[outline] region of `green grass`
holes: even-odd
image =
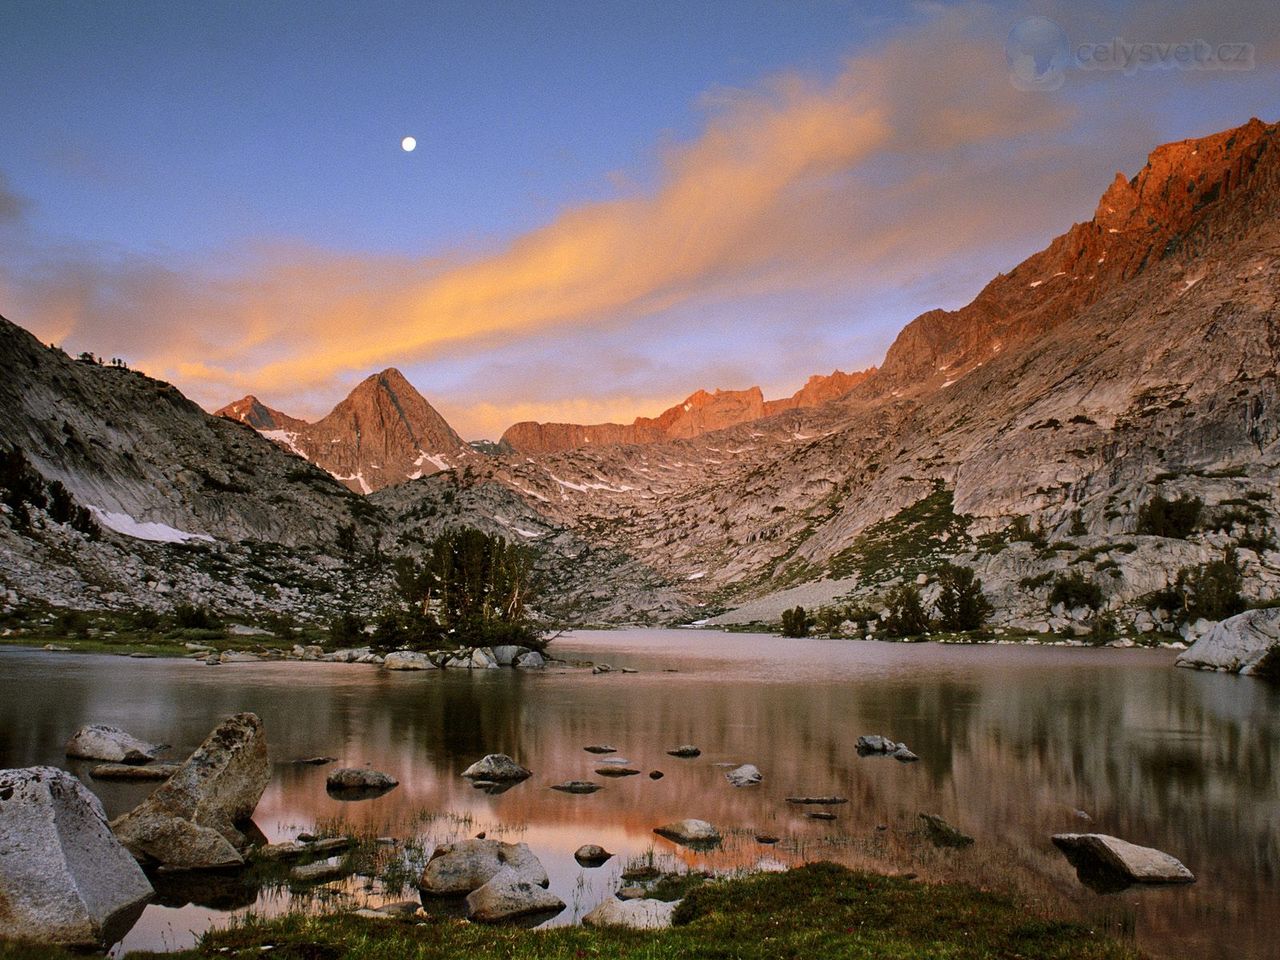
[[[274,960],[498,960],[577,960],[581,958],[766,960],[821,957],[848,960],[1140,960],[1133,947],[1075,924],[1039,917],[1027,904],[1010,897],[957,884],[933,885],[853,871],[830,863],[816,863],[785,873],[706,883],[692,890],[676,911],[676,927],[654,933],[563,927],[542,931],[479,925],[451,919],[397,920],[292,915],[272,921],[251,921],[236,928],[206,934],[197,948],[166,956],[179,960],[203,958],[260,958],[267,944]],[[0,960],[69,959],[71,955],[40,946],[0,945]]]

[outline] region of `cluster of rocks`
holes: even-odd
[[[1280,665],[1280,608],[1265,608],[1245,612],[1217,623],[1187,651],[1179,656],[1176,662],[1178,666],[1251,675],[1277,669]]]
[[[512,645],[499,645],[492,647],[463,647],[448,651],[417,652],[413,651],[395,651],[386,655],[382,662],[385,668],[391,670],[406,671],[451,668],[474,669],[495,669],[506,665],[527,669],[537,669],[546,666],[546,660],[540,652],[524,646]]]

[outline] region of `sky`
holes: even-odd
[[[49,342],[114,358],[173,383],[209,410],[249,393],[295,416],[319,418],[365,375],[396,365],[465,438],[495,438],[515,420],[622,421],[657,413],[697,389],[762,387],[769,398],[791,394],[812,374],[874,366],[905,323],[931,307],[955,307],[1091,211],[1115,172],[1135,173],[1155,145],[1280,115],[1280,21],[1270,0],[1199,4],[1134,2],[876,3],[851,0],[635,0],[299,3],[12,0],[0,6],[0,129],[0,313]],[[1217,58],[1177,62],[1168,46],[1123,67],[1104,53],[1198,41]]]

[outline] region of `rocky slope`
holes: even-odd
[[[1040,629],[1068,627],[1069,611],[1049,611],[1046,599],[1053,578],[1070,567],[1098,580],[1111,606],[1137,618],[1138,598],[1167,584],[1180,567],[1206,562],[1236,544],[1249,596],[1275,596],[1280,555],[1262,545],[1275,535],[1280,432],[1278,295],[1280,291],[1280,154],[1275,126],[1253,121],[1234,131],[1158,148],[1134,178],[1116,177],[1093,216],[990,284],[964,309],[926,313],[904,328],[882,365],[841,398],[694,437],[633,447],[602,446],[476,463],[450,480],[465,488],[503,489],[531,543],[555,531],[570,531],[595,548],[617,549],[665,580],[685,611],[711,613],[752,603],[765,620],[797,597],[778,590],[808,583],[800,595],[828,601],[846,597],[874,601],[897,577],[924,575],[948,557],[978,567],[1009,625]],[[1207,505],[1202,528],[1186,539],[1136,536],[1137,510],[1155,494],[1200,496]],[[393,514],[430,504],[451,523],[475,516],[441,499],[442,484],[421,482],[385,492],[377,499]],[[1018,518],[1044,533],[1042,544],[1016,541],[1009,529]]]
[[[609,423],[588,425],[557,423],[520,422],[507,429],[500,439],[499,451],[529,454],[548,454],[589,446],[649,444],[679,438],[687,439],[735,425],[760,419],[787,410],[819,405],[847,393],[874,371],[847,373],[838,370],[829,375],[813,375],[802,389],[789,397],[766,401],[759,386],[743,390],[699,390],[655,418],[640,417],[628,425]]]
[[[364,493],[454,467],[476,454],[453,430],[445,420],[396,369],[390,368],[365,379],[325,417],[312,424],[267,407],[251,395],[217,410],[216,415],[247,424],[287,450],[320,467],[354,491]]]

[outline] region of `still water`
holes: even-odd
[[[596,676],[581,668],[391,673],[369,666],[298,663],[222,665],[0,649],[0,768],[50,763],[77,771],[115,816],[145,797],[147,786],[98,783],[61,754],[66,738],[83,723],[110,723],[186,755],[225,714],[252,710],[264,719],[275,770],[254,820],[273,842],[337,820],[360,831],[415,841],[411,850],[478,833],[528,843],[548,868],[553,890],[570,905],[554,922],[573,922],[615,889],[626,858],[653,854],[670,864],[718,870],[823,858],[879,870],[1017,889],[1044,909],[1081,918],[1130,937],[1157,958],[1280,958],[1273,918],[1280,916],[1280,690],[1247,678],[1175,670],[1172,652],[803,640],[690,631],[635,630],[569,633],[552,646],[556,656],[610,663],[616,671]],[[1048,840],[1052,832],[1107,832],[1179,856],[1200,878],[1193,886],[1129,890],[1104,896],[1084,888]],[[289,906],[288,892],[269,890],[150,906],[116,951],[189,946],[201,931],[249,908],[266,913]],[[316,754],[337,756],[341,765],[370,765],[399,777],[402,786],[377,799],[345,803],[325,793],[325,769],[289,762]],[[534,771],[533,778],[497,796],[475,790],[458,773],[491,751],[507,753]],[[710,820],[728,834],[721,851],[695,855],[652,835],[652,827],[687,816]],[[917,833],[919,812],[938,813],[978,840],[967,850],[935,850]],[[866,732],[903,740],[922,759],[913,765],[856,756],[854,740]],[[602,763],[582,747],[610,743],[636,768],[665,774],[606,780],[592,773]],[[851,798],[831,822],[811,820],[784,799],[790,795],[835,793]],[[340,896],[362,905],[401,899],[358,877],[339,886]],[[582,843],[597,843],[620,855],[598,869],[583,869],[571,855]],[[725,765],[749,762],[763,770],[763,784],[735,789],[724,778]],[[548,787],[566,779],[594,779],[607,785],[592,796],[565,795]],[[686,742],[703,749],[699,759],[677,760],[664,752]],[[775,847],[754,842],[760,831],[782,838]]]

